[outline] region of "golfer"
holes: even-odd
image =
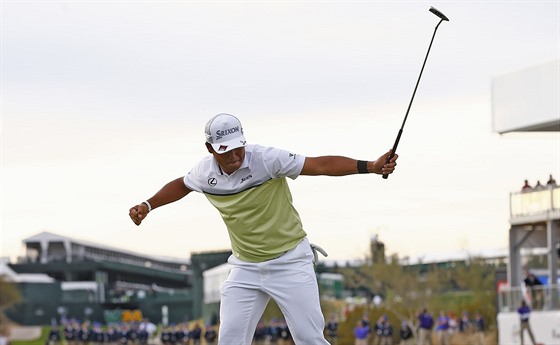
[[[294,179],[301,175],[318,175],[339,176],[363,173],[390,174],[395,170],[397,155],[385,165],[390,150],[374,161],[362,161],[340,156],[306,157],[276,148],[247,144],[241,123],[235,116],[228,114],[218,114],[209,120],[205,128],[207,150],[211,154],[203,158],[186,176],[175,179],[167,184],[152,197],[130,209],[129,214],[135,224],[139,225],[151,211],[158,207],[177,201],[193,191],[202,193],[219,210],[228,230],[233,253],[228,260],[232,269],[221,290],[220,324],[218,345],[244,345],[251,344],[256,327],[270,298],[274,299],[282,310],[296,345],[315,345],[328,344],[323,334],[325,322],[320,308],[318,288],[313,265],[314,253],[307,238],[297,211],[292,204],[292,197],[285,177]]]

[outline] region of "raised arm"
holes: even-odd
[[[317,175],[338,176],[342,176],[361,173],[358,169],[358,160],[341,156],[322,156],[318,157],[306,157],[303,169],[302,170],[301,175]],[[395,169],[398,156],[396,153],[389,163],[385,164],[386,159],[392,151],[390,150],[374,161],[361,161],[363,165],[363,169],[362,173],[391,174]]]
[[[149,206],[152,210],[156,208],[179,200],[189,194],[192,190],[185,186],[182,176],[168,183],[153,196],[147,200],[147,203],[143,202],[130,208],[129,215],[132,220],[136,225],[140,225],[143,220],[150,211]]]

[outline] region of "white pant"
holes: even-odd
[[[325,323],[320,307],[318,287],[313,265],[313,254],[308,241],[306,237],[295,248],[278,258],[260,263],[253,263],[242,261],[232,256],[227,261],[233,266],[228,278],[222,286],[221,295],[219,345],[247,345],[251,344],[257,324],[261,317],[270,298],[274,299],[283,313],[296,345],[329,345],[323,335]]]

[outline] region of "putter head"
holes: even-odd
[[[430,7],[429,11],[433,13],[440,18],[445,21],[449,21],[449,19],[441,12],[435,8],[434,7]]]

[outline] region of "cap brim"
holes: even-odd
[[[220,143],[211,144],[211,145],[216,153],[221,154],[225,153],[240,147],[244,147],[246,145],[246,141],[244,137],[242,136],[229,141]]]

